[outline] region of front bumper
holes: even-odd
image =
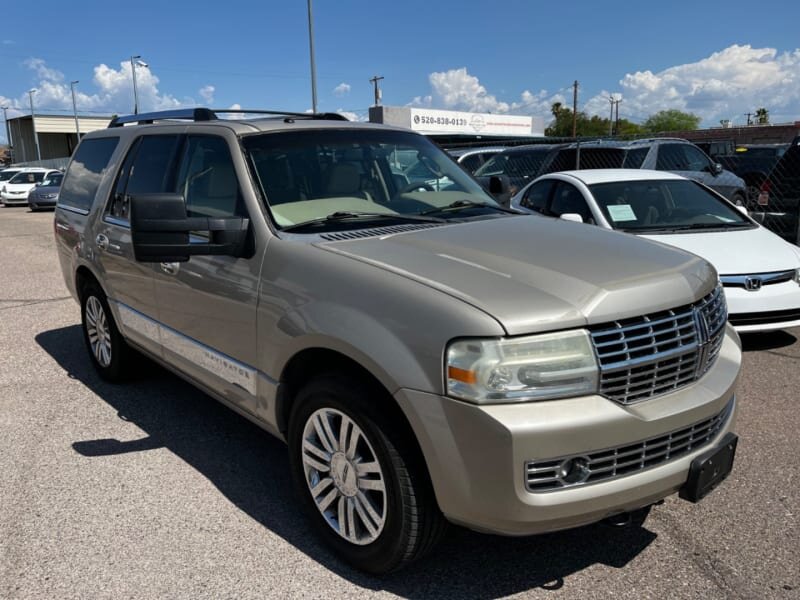
[[[730,320],[737,332],[744,333],[748,332],[777,330],[800,326],[800,285],[793,281],[788,281],[781,283],[765,285],[756,291],[748,291],[740,287],[724,287]]]
[[[441,396],[404,389],[395,395],[409,420],[422,449],[441,510],[450,521],[481,531],[507,535],[526,535],[575,527],[601,520],[605,517],[646,506],[678,491],[686,482],[692,460],[723,438],[735,425],[735,405],[713,440],[677,458],[640,471],[604,481],[538,493],[526,489],[526,465],[528,461],[574,455],[630,444],[691,426],[721,413],[732,400],[742,358],[737,334],[729,327],[715,365],[698,382],[675,392],[626,407],[597,395],[554,401],[479,406]]]
[[[3,203],[7,205],[16,204],[23,205],[27,205],[28,201],[28,192],[19,194],[6,192],[1,194],[0,193],[0,197]]]

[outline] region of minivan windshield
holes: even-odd
[[[735,208],[698,183],[687,180],[638,180],[595,184],[588,187],[612,228],[633,232],[663,232],[667,233],[691,230],[719,230],[754,227],[751,221],[745,217]]]
[[[478,218],[506,212],[480,186],[440,149],[422,135],[391,130],[343,128],[257,134],[243,138],[245,153],[275,222],[280,228],[300,232],[316,232],[321,228],[350,228],[374,226],[373,221],[412,221],[435,222],[452,219]]]
[[[18,173],[11,178],[8,182],[10,184],[33,184],[41,182],[46,172],[41,171],[31,172],[23,172]]]

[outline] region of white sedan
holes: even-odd
[[[4,205],[19,204],[27,204],[29,192],[40,183],[48,176],[60,172],[56,170],[41,168],[24,168],[0,185],[0,199]]]
[[[748,217],[742,207],[737,207],[705,186],[681,176],[661,171],[618,169],[600,169],[553,173],[538,178],[512,198],[512,207],[531,213],[586,223],[634,234],[692,252],[711,262],[717,270],[725,290],[731,324],[740,332],[765,331],[800,326],[800,248],[786,242]]]

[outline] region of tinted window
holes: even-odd
[[[87,211],[91,208],[96,192],[105,170],[118,143],[119,138],[115,137],[104,138],[84,139],[77,149],[63,182],[58,202],[59,206],[66,206]]]
[[[629,168],[637,169],[641,167],[649,150],[648,148],[638,148],[627,151],[622,167]]]
[[[585,223],[594,223],[591,212],[586,201],[580,191],[573,185],[563,182],[558,182],[552,197],[550,208],[550,213],[554,216],[559,217],[564,214],[570,213],[579,214]]]
[[[526,208],[542,213],[546,214],[547,201],[551,190],[553,186],[553,180],[544,180],[534,184],[529,187],[521,201],[521,205]]]
[[[482,155],[476,154],[465,157],[460,164],[469,172],[473,172],[479,168],[482,164]]]
[[[523,152],[512,152],[496,154],[491,158],[479,169],[475,173],[476,176],[487,176],[504,174],[513,177],[533,177],[537,175],[548,153],[547,149]]]
[[[162,135],[157,136],[144,136],[141,142],[129,174],[126,191],[126,195],[166,192],[171,191],[171,167],[177,147],[179,139],[177,135]]]
[[[142,138],[138,138],[131,146],[119,172],[113,189],[107,210],[107,214],[118,219],[129,220],[129,211],[130,205],[129,198],[125,193],[125,187],[126,187],[130,170],[137,153]]]
[[[228,146],[223,138],[214,136],[190,136],[184,150],[178,177],[176,191],[185,197],[188,216],[209,216],[213,217],[242,216],[243,212],[241,193]]]
[[[709,166],[709,160],[701,150],[689,144],[664,144],[658,148],[657,169],[661,170],[676,171],[701,171],[705,169]]]

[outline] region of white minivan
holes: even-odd
[[[54,173],[59,173],[58,170],[35,167],[22,169],[0,185],[0,198],[5,205],[18,204],[22,204],[27,205],[29,192],[46,177]]]

